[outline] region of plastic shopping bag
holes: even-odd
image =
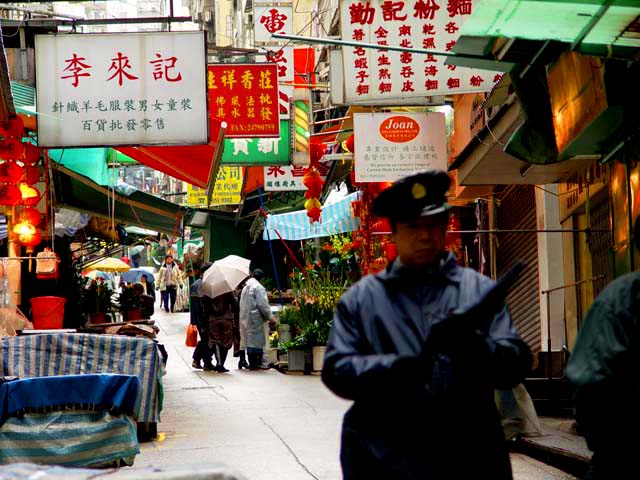
[[[186,341],[185,343],[187,347],[196,347],[198,342],[198,331],[196,326],[192,324],[189,324],[187,328],[186,337]]]

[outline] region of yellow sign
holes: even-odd
[[[213,194],[209,206],[239,204],[241,200],[241,195],[243,180],[242,167],[228,166],[221,166],[218,172]],[[206,190],[196,187],[192,185],[188,185],[187,192],[187,204],[191,206],[207,207]]]

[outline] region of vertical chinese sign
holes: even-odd
[[[345,47],[343,53],[345,92],[345,102],[390,101],[401,98],[419,97],[465,93],[490,90],[501,76],[495,72],[445,65],[446,56],[405,52]],[[460,28],[472,13],[474,4],[480,0],[340,0],[342,40],[429,50],[436,52],[451,52],[459,36]]]
[[[134,145],[176,145],[205,144],[209,142],[207,103],[205,38],[203,32],[139,33],[111,35],[103,34],[87,35],[73,34],[36,36],[36,78],[38,109],[41,113],[38,123],[38,145],[45,148]]]
[[[445,118],[444,113],[354,113],[354,133],[357,143],[354,155],[356,182],[392,182],[411,174],[429,169],[447,170],[447,162]]]
[[[210,202],[208,206],[240,204],[241,199],[241,195],[243,180],[242,167],[228,166],[221,166],[218,172],[213,193]],[[207,207],[207,197],[206,190],[188,184],[187,191],[187,205],[197,207]]]
[[[293,6],[285,6],[261,4],[256,4],[254,7],[254,39],[256,44],[264,43],[279,42],[271,36],[276,33],[281,34],[293,34],[294,29],[293,22]]]
[[[227,123],[225,138],[249,138],[254,137],[267,138],[280,136],[278,81],[277,65],[272,62],[262,64],[212,64],[208,66],[209,111],[212,116]]]

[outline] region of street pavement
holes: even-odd
[[[250,480],[302,480],[307,479],[336,480],[341,478],[339,463],[339,449],[341,420],[350,403],[336,397],[324,387],[318,377],[284,375],[274,370],[254,372],[237,371],[237,360],[230,355],[225,366],[232,371],[226,374],[198,371],[191,368],[192,348],[187,348],[184,344],[189,315],[183,313],[169,314],[161,311],[153,317],[160,328],[159,341],[164,344],[169,354],[167,374],[163,379],[164,389],[164,405],[161,422],[158,426],[159,435],[156,441],[141,444],[141,453],[137,458],[134,468],[224,463],[240,471]],[[513,454],[512,461],[515,480],[573,480],[573,477],[523,455]]]

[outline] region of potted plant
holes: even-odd
[[[292,306],[288,306],[283,309],[279,315],[278,322],[278,335],[280,343],[286,343],[292,339],[292,330],[299,322],[300,312],[298,307]]]
[[[83,289],[81,293],[80,303],[82,307],[82,311],[88,315],[91,324],[97,324],[106,323],[107,319],[107,314],[113,312],[113,306],[111,302],[112,291],[107,285],[102,282],[99,283],[94,279],[88,287]]]
[[[281,350],[287,354],[287,369],[291,372],[301,372],[305,370],[305,353],[309,346],[307,338],[303,335],[298,335],[292,340],[281,345]]]
[[[118,301],[117,303],[119,311],[122,313],[124,321],[140,320],[142,317],[142,313],[141,309],[142,305],[141,299],[138,293],[136,292],[134,287],[126,285],[122,287],[122,291],[118,296]]]

